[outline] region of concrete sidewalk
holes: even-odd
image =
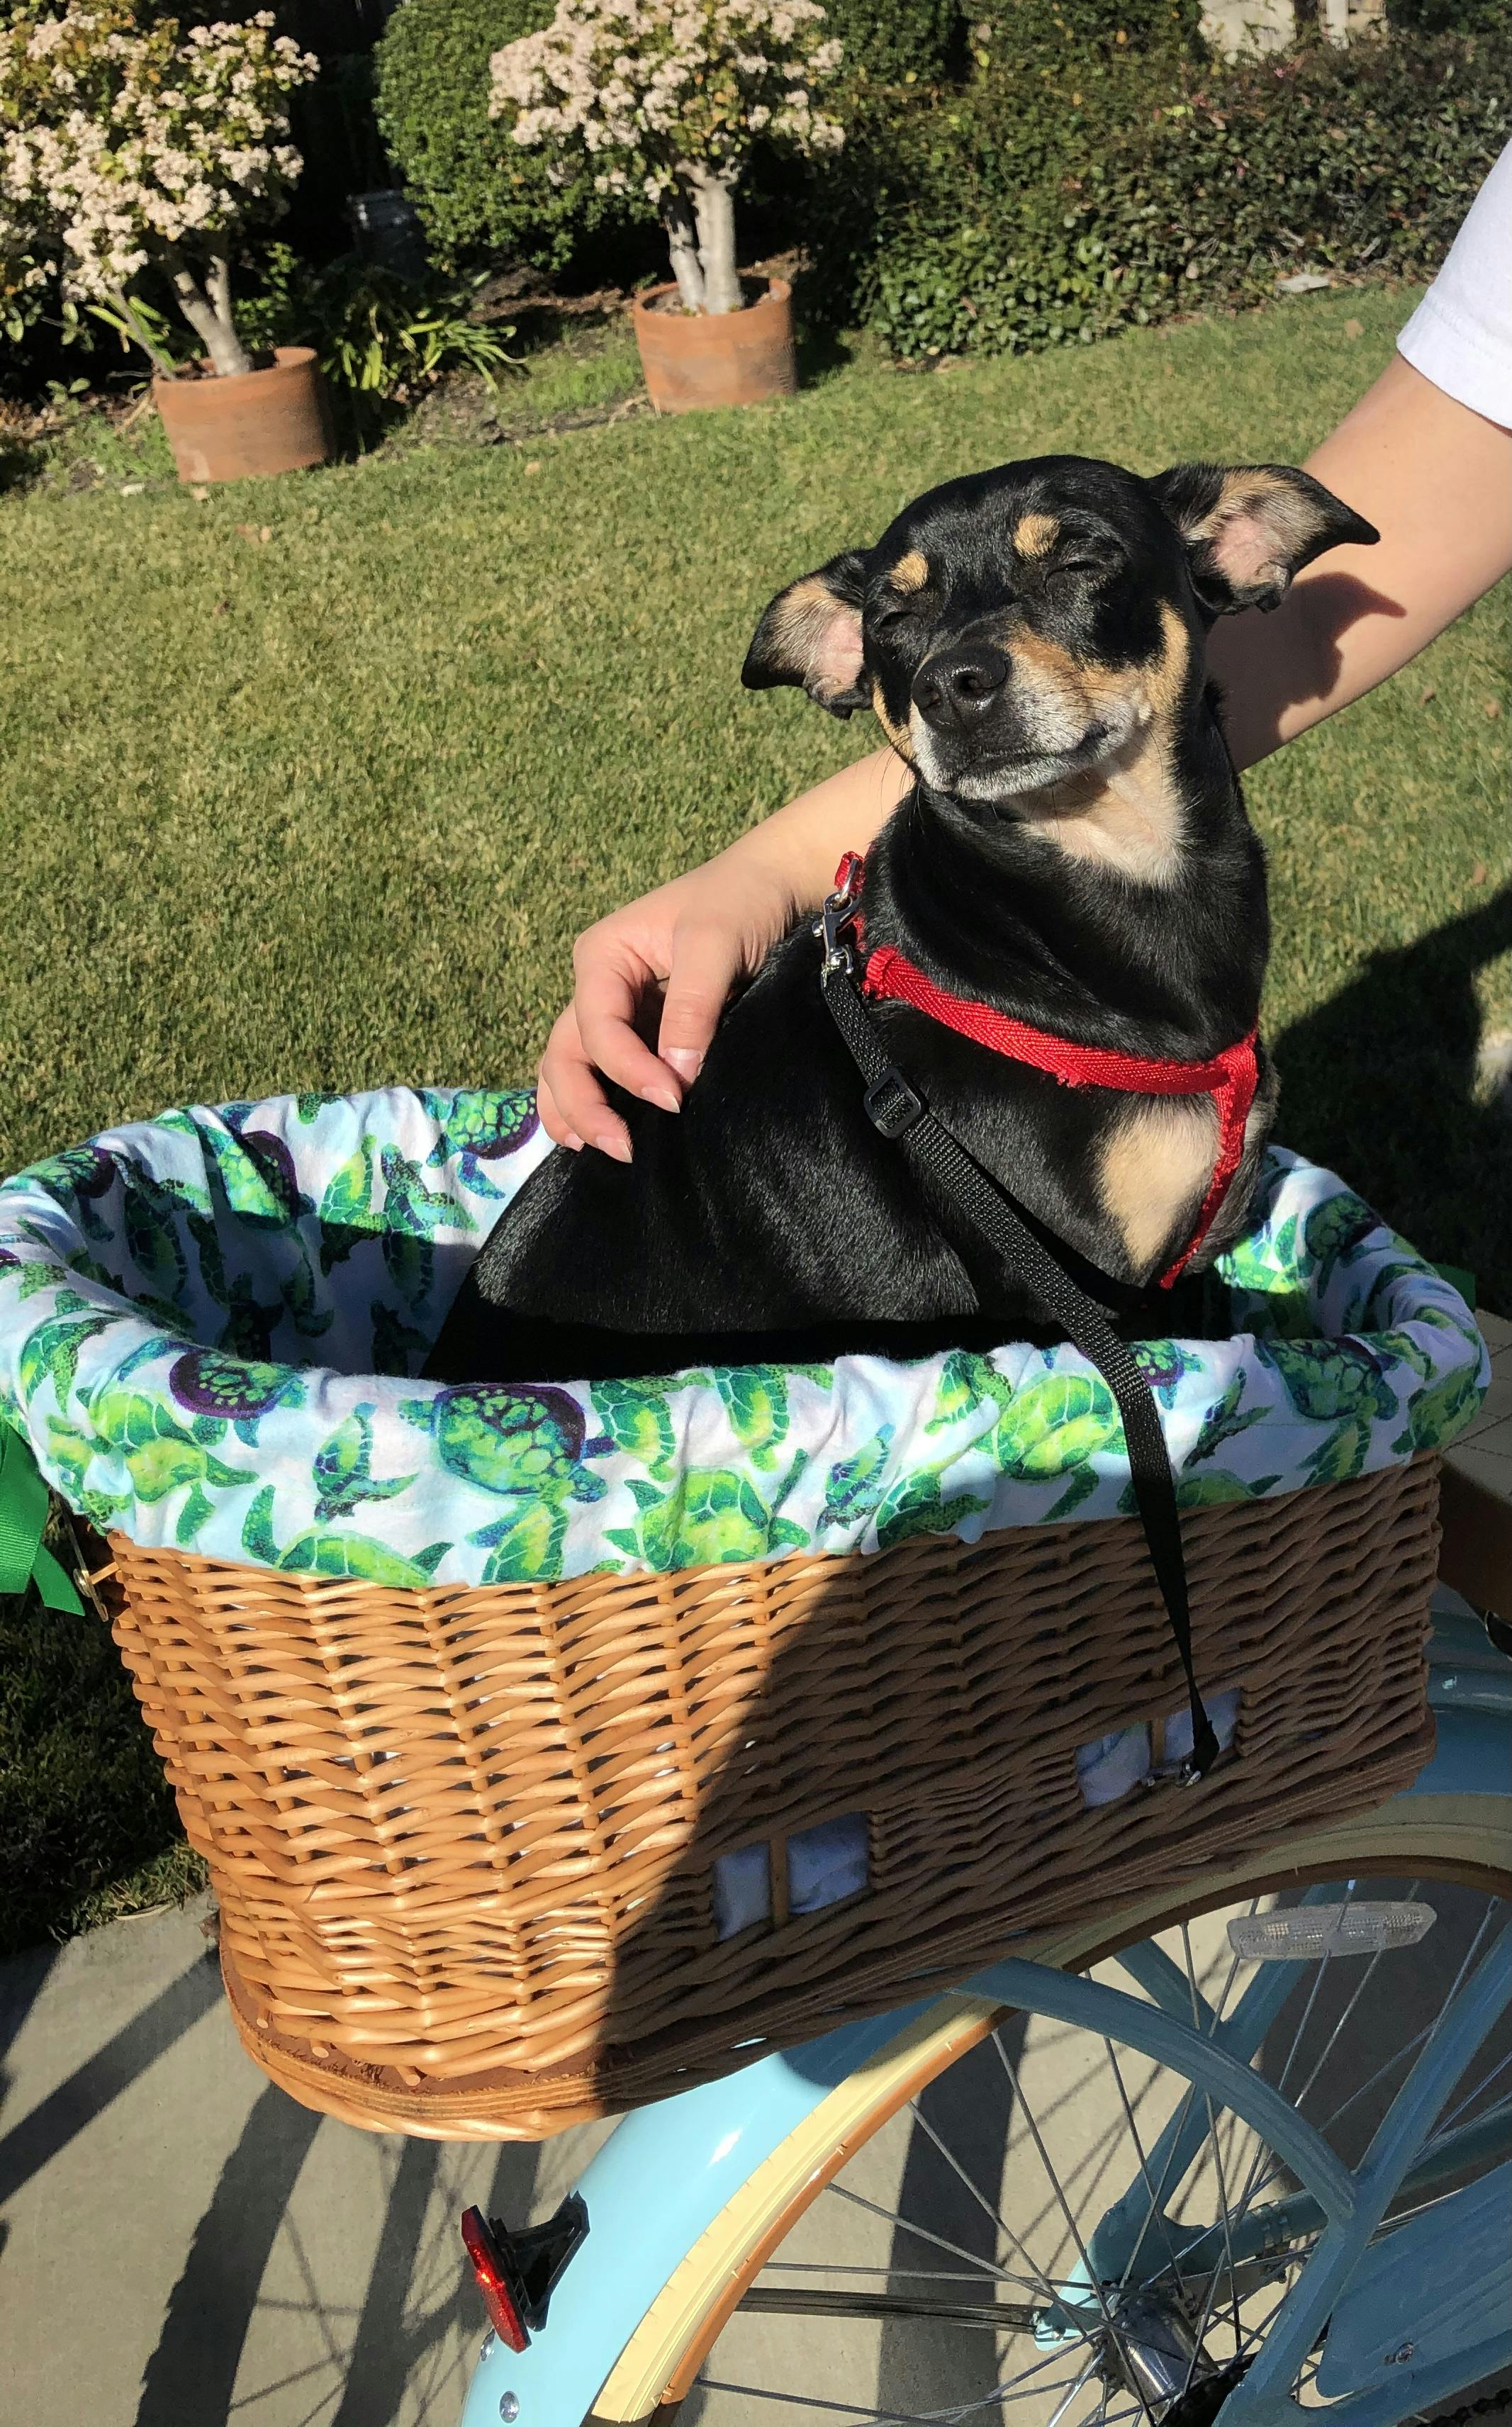
[[[66,1946],[0,1966],[0,2207],[6,2221],[0,2264],[1,2416],[17,2427],[454,2427],[484,2323],[471,2281],[464,2283],[456,2219],[472,2200],[516,2220],[557,2204],[598,2136],[575,2135],[544,2148],[476,2148],[372,2136],[305,2111],[267,2082],[242,2052],[222,2001],[204,1898],[184,1911],[113,1924]]]

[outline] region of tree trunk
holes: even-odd
[[[671,263],[682,303],[690,312],[702,313],[706,307],[704,279],[699,261],[692,216],[686,196],[675,191],[664,204],[663,219],[668,239]]]
[[[207,279],[203,285],[177,252],[169,253],[169,271],[182,314],[204,344],[217,375],[235,376],[250,372],[254,366],[236,332],[231,307],[228,261],[222,256],[214,256]]]
[[[743,301],[736,268],[735,224],[731,184],[703,170],[692,172],[693,204],[697,225],[699,258],[703,273],[706,310],[709,315],[732,313],[742,308]]]

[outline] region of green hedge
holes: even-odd
[[[1435,266],[1512,126],[1512,36],[1359,41],[1345,53],[1321,44],[1225,69],[1165,50],[1122,56],[1067,40],[1057,57],[1000,44],[969,90],[922,99],[903,124],[863,116],[831,203],[826,238],[831,301],[864,320],[901,356],[1024,349],[1078,340],[1194,307],[1255,300],[1297,267],[1419,273]]]
[[[400,0],[376,51],[376,111],[382,138],[425,223],[432,256],[445,272],[502,257],[524,259],[545,270],[562,268],[582,236],[603,222],[606,209],[585,175],[553,187],[543,155],[513,145],[506,127],[488,117],[489,58],[502,45],[550,22],[555,0]]]
[[[843,41],[848,71],[863,70],[868,78],[883,84],[937,81],[950,75],[964,63],[967,37],[962,0],[822,0],[827,19],[826,32]]]

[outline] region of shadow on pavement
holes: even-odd
[[[299,2174],[322,2121],[269,2085],[256,2101],[195,2233],[186,2263],[171,2296],[158,2343],[146,2368],[135,2427],[208,2427],[228,2418],[241,2351],[266,2268]]]
[[[1406,947],[1381,951],[1334,997],[1271,1040],[1282,1088],[1277,1133],[1283,1143],[1337,1171],[1427,1256],[1475,1272],[1482,1300],[1512,1313],[1512,1235],[1505,1214],[1512,1197],[1512,1119],[1485,1095],[1478,1067],[1483,1021],[1475,983],[1480,970],[1512,948],[1512,886],[1505,886],[1481,904]]]
[[[322,2128],[342,2133],[269,2084],[257,2098],[199,2223],[144,2375],[133,2427],[219,2427],[233,2418],[319,2420],[322,2427],[389,2427],[399,2418],[451,2427],[462,2402],[458,2343],[484,2325],[456,2233],[456,2208],[446,2180],[449,2147],[419,2140],[371,2143],[392,2166],[375,2255],[358,2310],[335,2293],[343,2252],[329,2245],[333,2211],[323,2208],[319,2232],[301,2223],[295,2210],[298,2181]],[[287,2371],[237,2396],[237,2379],[255,2318],[271,2305],[286,2313]],[[515,2218],[528,2207],[537,2154],[531,2148],[509,2147],[498,2154],[490,2198],[493,2207]],[[268,2301],[267,2279],[280,2239],[287,2240],[303,2290],[299,2301]],[[366,2245],[373,2223],[352,2198],[351,2239]]]
[[[196,2024],[220,1996],[219,1977],[212,1959],[192,1964],[93,2056],[0,2140],[0,2204],[9,2199]],[[13,2038],[30,2003],[39,1993],[53,1959],[38,1956],[39,1970],[24,2007],[13,2017],[5,2012],[7,2044]]]

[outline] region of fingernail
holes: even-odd
[[[644,1099],[669,1113],[677,1114],[681,1108],[681,1099],[675,1089],[666,1083],[647,1084],[642,1091]]]
[[[703,1054],[689,1049],[669,1048],[662,1051],[661,1058],[684,1079],[691,1082],[696,1078],[702,1066]]]
[[[584,1144],[582,1137],[575,1132],[568,1132],[561,1142],[567,1149],[577,1153],[582,1150]]]
[[[607,1131],[595,1135],[594,1144],[598,1148],[612,1158],[628,1165],[632,1159],[632,1148],[627,1134],[621,1131]]]

